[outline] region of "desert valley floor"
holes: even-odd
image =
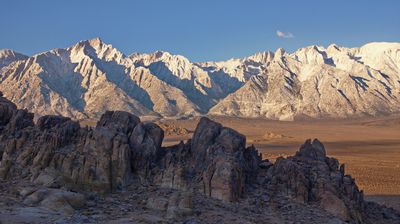
[[[213,117],[211,118],[246,135],[248,145],[253,144],[262,152],[264,158],[272,160],[280,156],[292,155],[307,138],[317,138],[325,144],[329,156],[335,157],[346,166],[346,172],[354,177],[360,189],[364,190],[367,199],[375,201],[400,209],[400,116],[391,116],[383,118],[342,120],[332,120],[290,121],[286,122],[261,119],[249,119],[221,117]],[[174,134],[166,135],[163,145],[172,145],[178,141],[187,139],[191,137],[191,133],[195,128],[199,118],[195,118],[187,120],[165,120],[159,121],[170,126],[187,129],[189,133],[178,135]]]

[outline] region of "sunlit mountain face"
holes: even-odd
[[[68,48],[51,50],[29,57],[10,50],[2,50],[0,56],[0,87],[4,94],[20,107],[29,109],[38,115],[55,114],[81,119],[88,118],[98,118],[105,110],[123,110],[139,115],[149,115],[163,117],[184,117],[202,114],[226,115],[244,117],[260,117],[283,120],[294,120],[301,117],[322,118],[342,118],[358,116],[372,116],[400,112],[400,43],[370,43],[358,48],[346,48],[332,44],[326,48],[318,46],[305,47],[288,54],[283,48],[272,52],[261,52],[245,58],[214,62],[192,62],[183,56],[160,51],[149,54],[137,53],[127,56],[111,45],[98,38],[78,43]]]

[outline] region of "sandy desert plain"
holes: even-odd
[[[324,143],[328,155],[337,158],[339,162],[345,164],[346,172],[354,177],[360,189],[364,191],[366,198],[395,208],[400,210],[400,115],[393,115],[388,117],[338,120],[314,120],[292,121],[277,121],[262,119],[219,117],[209,117],[228,127],[235,129],[246,136],[248,145],[254,144],[262,154],[264,159],[274,160],[280,156],[289,156],[295,153],[303,142],[309,138],[317,138]],[[163,145],[171,145],[183,140],[189,139],[198,122],[199,117],[185,120],[165,119],[158,122],[177,128],[187,129],[188,133],[174,134],[168,133],[165,137]]]

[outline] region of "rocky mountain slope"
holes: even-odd
[[[97,118],[106,110],[125,110],[139,115],[170,116],[188,116],[207,113],[219,115],[250,117],[265,117],[274,119],[291,120],[302,117],[311,117],[315,118],[332,117],[337,118],[368,115],[379,115],[400,112],[400,43],[371,43],[358,48],[347,48],[331,45],[327,48],[312,46],[300,49],[290,54],[281,49],[274,52],[262,52],[246,58],[217,62],[194,63],[182,56],[159,51],[151,54],[133,54],[127,57],[115,48],[97,38],[78,43],[66,49],[56,49],[28,57],[9,50],[0,51],[0,88],[6,96],[20,107],[29,109],[39,115],[49,114],[69,116],[76,119]]]
[[[291,120],[301,117],[310,117],[315,118],[326,117],[343,118],[347,117],[368,115],[372,116],[400,112],[400,43],[371,43],[359,48],[343,48],[331,44],[327,49],[321,47],[313,46],[300,49],[291,54],[286,53],[280,48],[274,55],[274,59],[269,61],[262,75],[251,77],[245,85],[222,100],[210,110],[211,114],[251,117],[264,117],[283,120]]]
[[[98,117],[105,111],[110,109],[129,111],[139,115],[149,114],[167,116],[176,116],[206,113],[208,109],[221,99],[241,86],[245,79],[242,71],[228,74],[221,69],[211,65],[204,68],[179,55],[172,55],[167,52],[156,52],[152,54],[134,54],[127,57],[110,45],[103,43],[99,38],[80,42],[75,45],[65,49],[57,49],[35,55],[31,57],[22,56],[9,50],[1,54],[0,61],[0,88],[4,94],[19,106],[33,111],[38,114],[57,114],[77,118]]]
[[[28,58],[29,57],[18,53],[11,50],[5,49],[7,50],[0,50],[0,69],[7,66],[13,62],[16,61],[20,60],[24,60]]]
[[[41,116],[35,124],[32,113],[17,108],[15,104],[0,96],[0,222],[23,223],[27,220],[31,223],[234,223],[374,223],[400,223],[400,213],[390,208],[366,201],[351,176],[345,174],[344,168],[336,159],[327,157],[323,144],[317,140],[307,140],[295,155],[287,158],[278,158],[274,165],[266,159],[262,160],[255,146],[246,146],[246,138],[242,134],[204,117],[199,122],[191,140],[169,147],[161,147],[164,135],[163,130],[155,123],[142,122],[135,115],[121,111],[106,111],[94,128],[81,128],[78,122],[65,117],[51,115]]]

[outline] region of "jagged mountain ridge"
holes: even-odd
[[[9,49],[2,49],[4,50],[0,50],[0,69],[10,64],[15,61],[27,59],[29,57],[16,52]]]
[[[400,43],[371,43],[359,48],[345,48],[331,45],[327,48],[312,46],[300,49],[291,54],[286,53],[280,48],[275,54],[274,59],[269,61],[262,75],[252,78],[241,88],[229,95],[210,110],[210,114],[250,117],[264,117],[282,120],[291,120],[301,117],[319,118],[324,117],[343,118],[355,116],[372,115],[372,116],[400,112],[400,106]]]
[[[118,50],[96,38],[91,40],[82,41],[66,49],[56,49],[38,54],[31,57],[17,57],[11,62],[5,57],[0,59],[3,63],[0,73],[0,87],[4,94],[19,106],[33,111],[39,115],[48,114],[56,114],[73,117],[78,119],[87,118],[96,118],[106,110],[124,110],[140,115],[184,116],[205,113],[221,99],[241,86],[244,80],[231,75],[216,68],[204,68],[179,55],[172,55],[167,52],[157,52],[150,54],[135,54],[126,56]]]
[[[288,55],[282,48],[274,52],[262,52],[243,59],[232,59],[227,61],[195,63],[182,56],[160,51],[148,54],[137,53],[126,56],[111,45],[105,43],[98,38],[82,41],[68,48],[52,50],[28,57],[9,50],[0,51],[0,88],[3,93],[21,108],[26,108],[39,115],[54,114],[72,117],[77,119],[98,118],[105,110],[124,110],[140,115],[173,116],[189,116],[207,113],[219,115],[250,117],[265,117],[274,119],[291,120],[304,116],[317,118],[324,117],[342,117],[381,114],[399,112],[400,58],[400,43],[371,43],[359,48],[347,48],[331,45],[327,48],[312,46],[300,49]]]

